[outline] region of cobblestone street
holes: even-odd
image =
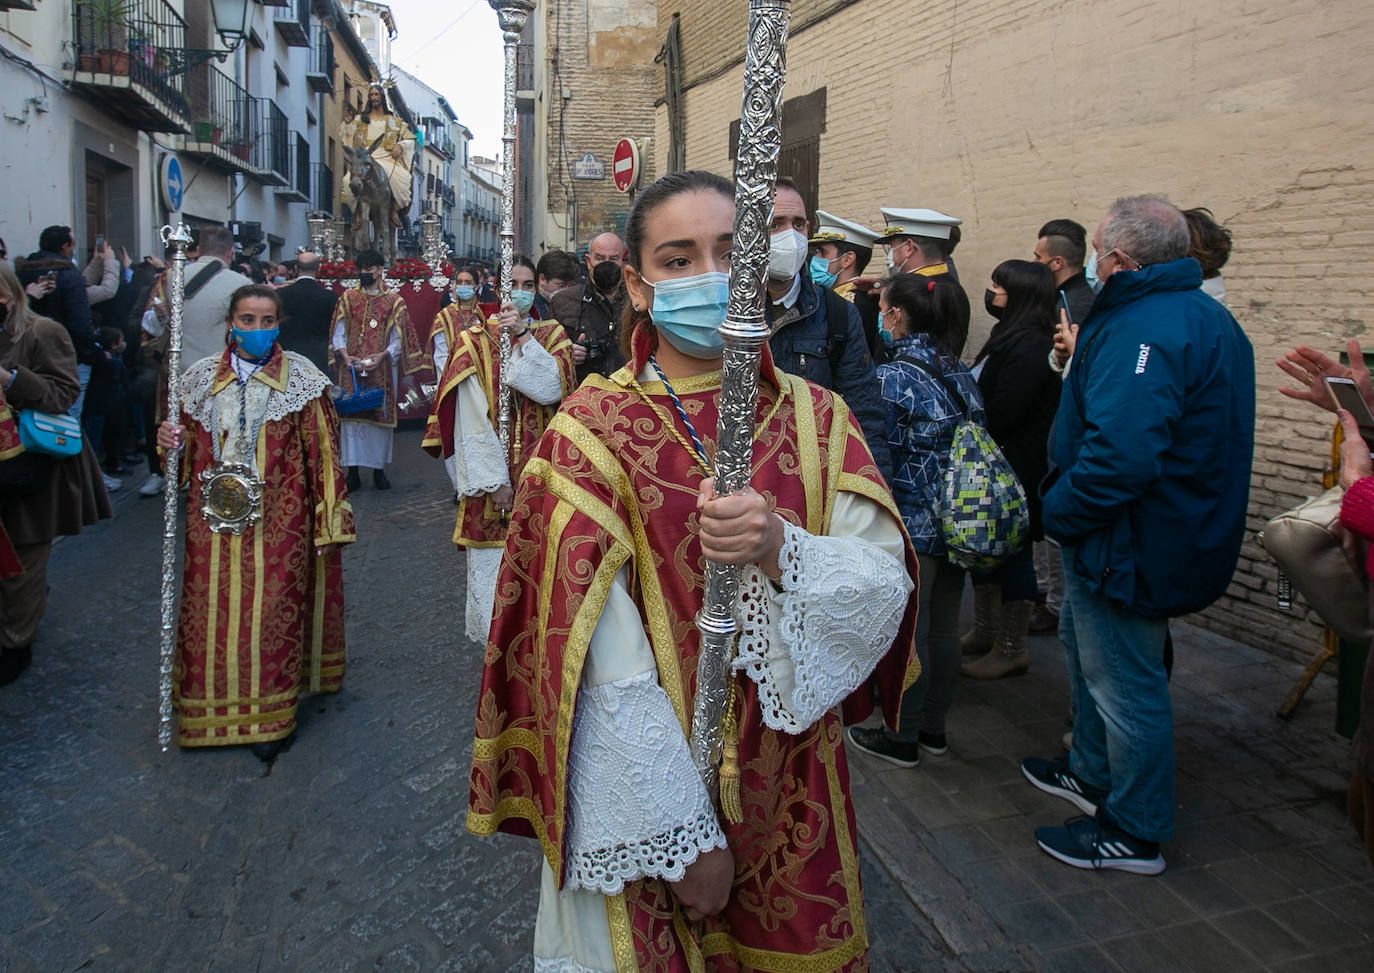
[[[51,597],[30,672],[0,692],[0,970],[347,970],[498,971],[526,968],[537,890],[538,850],[528,839],[474,839],[463,829],[479,651],[461,636],[463,564],[449,541],[454,511],[442,467],[418,451],[419,431],[399,433],[389,494],[365,486],[354,497],[360,541],[345,553],[350,666],[343,692],[305,701],[298,740],[268,768],[243,747],[162,753],[156,747],[157,614],[161,505],[127,488],[116,497],[117,518],[55,546],[50,571]],[[1320,970],[1365,970],[1374,933],[1374,878],[1342,816],[1349,743],[1333,733],[1335,680],[1323,674],[1291,722],[1271,715],[1299,667],[1180,624],[1175,689],[1179,779],[1178,837],[1163,849],[1170,868],[1160,879],[1069,870],[1034,849],[1033,827],[1066,819],[1072,808],[1029,787],[1016,766],[1025,754],[1051,755],[1067,725],[1063,653],[1054,639],[1035,639],[1033,672],[1025,678],[960,687],[950,719],[951,753],[904,771],[857,754],[851,758],[874,970]]]

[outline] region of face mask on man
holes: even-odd
[[[650,283],[655,293],[650,316],[659,334],[681,353],[698,359],[711,359],[721,355],[723,340],[718,330],[725,317],[729,293],[729,277],[724,272],[709,272],[689,277],[676,278]]]
[[[770,240],[768,271],[769,279],[776,282],[790,281],[798,274],[807,261],[808,241],[802,233],[794,229],[788,228],[771,235]]]
[[[602,293],[608,293],[617,289],[621,281],[622,273],[620,265],[613,261],[607,260],[594,265],[591,272],[592,281],[595,288]]]
[[[510,302],[521,316],[528,315],[533,305],[535,296],[535,292],[530,290],[516,289],[511,292]]]
[[[837,278],[837,274],[830,272],[829,268],[833,261],[827,260],[822,256],[816,255],[811,258],[809,267],[811,279],[824,288],[833,286]]]
[[[1085,279],[1092,292],[1097,293],[1101,291],[1104,285],[1104,281],[1100,280],[1097,275],[1097,255],[1096,250],[1094,247],[1090,252],[1089,258],[1085,267]]]
[[[377,277],[376,273],[364,272],[360,272],[359,277],[361,285],[365,288],[370,288],[375,286]]]

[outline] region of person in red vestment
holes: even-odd
[[[862,433],[842,400],[816,385],[777,371],[763,349],[751,490],[719,498],[712,487],[724,313],[734,214],[732,185],[714,173],[668,174],[641,193],[627,224],[627,366],[607,378],[592,375],[564,403],[527,463],[516,496],[501,567],[478,704],[467,825],[477,835],[504,831],[538,838],[545,856],[533,947],[537,966],[586,970],[865,970],[868,946],[841,721],[867,718],[878,700],[889,722],[898,718],[901,694],[920,671],[913,654],[915,557]],[[693,712],[705,559],[740,565],[740,631],[725,718],[720,802],[693,768],[688,739]]]
[[[459,508],[452,540],[466,551],[466,590],[465,631],[473,641],[484,644],[491,616],[501,552],[505,545],[507,518],[524,465],[564,396],[576,385],[572,343],[558,322],[533,320],[530,316],[534,287],[534,265],[526,256],[517,255],[512,265],[512,303],[484,322],[480,317],[465,316],[468,326],[455,332],[421,446],[433,455],[442,456],[455,488]],[[509,330],[513,339],[507,378],[511,396],[509,455],[504,455],[499,436],[500,331]]]
[[[263,761],[272,760],[295,736],[297,701],[301,692],[334,692],[341,688],[345,666],[341,546],[355,539],[353,517],[338,455],[339,423],[329,395],[330,381],[303,356],[282,350],[276,341],[282,303],[274,288],[249,284],[231,296],[228,321],[233,340],[223,354],[197,361],[184,372],[181,424],[162,423],[157,440],[162,449],[185,448],[181,471],[191,484],[174,677],[179,718],[178,740],[182,747],[249,745]]]
[[[476,297],[477,270],[471,266],[456,271],[450,290],[451,303],[437,313],[431,326],[428,339],[436,380],[442,379],[447,361],[458,340],[458,334],[465,329],[479,327],[484,323],[486,316]]]

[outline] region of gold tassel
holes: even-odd
[[[723,729],[723,753],[719,776],[719,792],[721,811],[726,821],[731,824],[740,824],[744,821],[741,799],[741,775],[738,757],[738,727],[734,712],[735,690],[732,682],[728,699]]]

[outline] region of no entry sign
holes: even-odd
[[[614,183],[617,189],[622,192],[629,192],[637,186],[641,172],[640,153],[636,142],[628,138],[622,138],[617,142],[612,158],[612,164]]]

